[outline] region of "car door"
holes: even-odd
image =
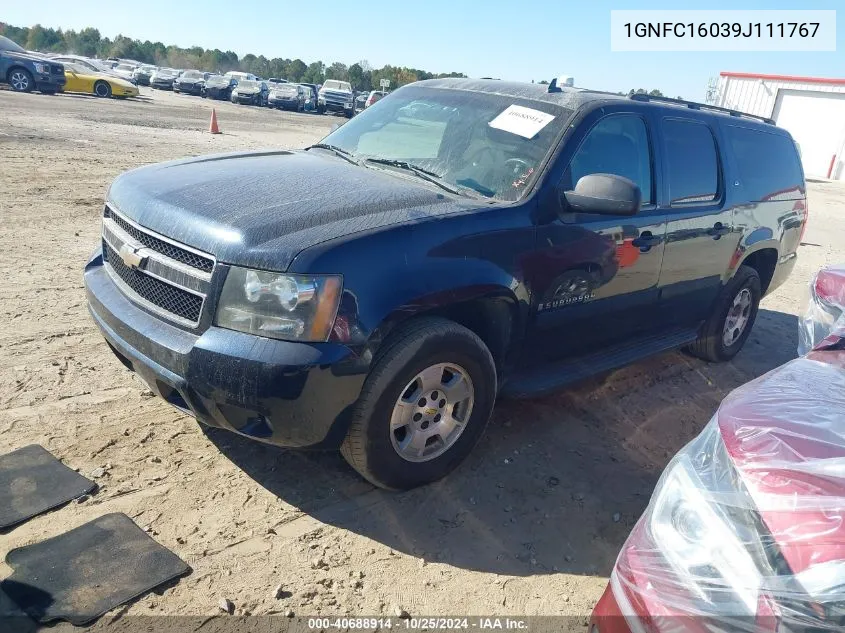
[[[67,92],[76,92],[91,93],[93,82],[86,81],[86,76],[81,69],[75,67],[73,68],[66,67],[65,75],[66,81],[63,90]]]
[[[664,183],[667,219],[666,243],[659,283],[661,322],[667,325],[693,325],[705,319],[720,289],[739,242],[739,233],[734,230],[733,214],[727,201],[725,181],[726,165],[719,145],[717,131],[707,120],[673,115],[661,117],[659,121],[666,176]]]
[[[626,217],[620,216],[562,212],[554,221],[538,227],[536,249],[526,270],[532,294],[532,321],[528,334],[527,359],[531,362],[556,360],[600,350],[653,327],[665,229],[665,215],[657,203],[659,176],[655,168],[654,137],[649,118],[642,112],[622,111],[607,113],[607,109],[595,111],[583,120],[580,131],[568,143],[577,147],[563,172],[558,194],[552,204],[558,204],[560,191],[571,190],[581,177],[595,173],[609,173],[629,178],[641,188],[643,202],[638,214]]]

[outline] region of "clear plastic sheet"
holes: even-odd
[[[810,284],[807,305],[800,323],[798,354],[803,355],[813,349],[820,349],[838,344],[845,338],[845,266],[823,268],[815,275]]]
[[[646,511],[624,545],[611,578],[612,593],[631,631],[735,631],[773,632],[845,630],[845,351],[832,348],[810,352],[731,392],[702,433],[678,453],[664,471]]]

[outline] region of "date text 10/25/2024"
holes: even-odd
[[[417,630],[526,630],[530,627],[525,619],[505,617],[480,617],[468,618],[464,617],[452,618],[437,617],[377,618],[354,617],[334,618],[308,618],[307,624],[309,630],[356,630],[400,629]]]

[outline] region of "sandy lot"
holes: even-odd
[[[703,427],[726,392],[795,356],[797,321],[809,276],[822,264],[845,261],[845,187],[832,184],[810,185],[810,224],[795,272],[786,284],[765,300],[747,347],[732,363],[711,366],[680,353],[666,354],[540,400],[499,403],[487,434],[468,461],[444,482],[403,494],[383,493],[361,480],[338,455],[290,451],[260,445],[222,431],[208,430],[157,399],[114,358],[87,315],[80,270],[98,239],[100,213],[106,185],[121,171],[147,163],[208,152],[269,147],[299,148],[322,137],[338,119],[215,103],[223,136],[206,134],[211,105],[200,98],[144,91],[145,99],[125,102],[68,96],[19,95],[0,90],[0,386],[0,453],[37,442],[83,474],[105,466],[97,495],[32,520],[0,536],[0,553],[47,538],[110,512],[124,512],[189,563],[194,571],[174,586],[142,598],[118,612],[133,615],[215,615],[221,598],[229,598],[241,613],[394,615],[398,606],[414,615],[567,615],[560,627],[581,630],[605,585],[618,549],[646,504],[656,479],[670,456]],[[287,593],[277,600],[272,593],[281,584]],[[0,579],[11,572],[0,562]]]

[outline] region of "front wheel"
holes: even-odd
[[[107,98],[112,95],[112,91],[111,87],[107,82],[103,81],[97,81],[94,86],[94,94],[99,97],[103,98]]]
[[[450,473],[469,453],[481,436],[491,415],[497,391],[497,377],[493,359],[486,345],[473,332],[458,324],[441,318],[423,317],[402,326],[390,336],[366,380],[341,451],[350,465],[373,484],[386,489],[405,490],[435,481]]]
[[[31,92],[34,87],[34,81],[32,75],[27,70],[20,68],[14,68],[8,73],[7,80],[12,89],[17,92]]]
[[[691,354],[705,360],[712,362],[728,361],[738,353],[746,341],[754,324],[762,294],[760,278],[756,270],[744,265],[739,267],[733,278],[728,282],[715,302],[713,311],[702,327],[698,339],[688,349]]]

